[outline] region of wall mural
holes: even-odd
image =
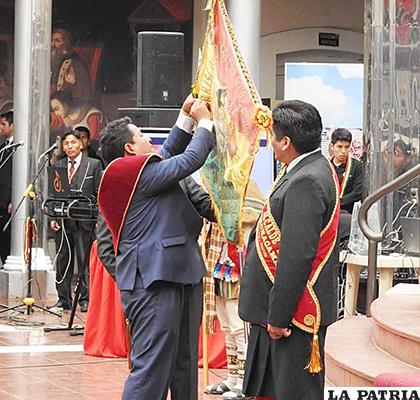
[[[192,20],[193,0],[121,0],[117,2],[104,2],[99,6],[95,0],[54,0],[52,14],[51,80],[50,141],[55,141],[56,136],[70,129],[82,126],[89,129],[93,140],[97,138],[102,127],[110,120],[118,118],[118,107],[136,107],[137,67],[137,32],[142,31],[171,31],[184,33],[184,52],[185,66],[184,87],[188,89],[191,85],[192,55]],[[3,109],[12,107],[13,93],[13,59],[14,1],[1,1],[0,9],[0,113]]]

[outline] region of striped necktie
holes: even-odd
[[[70,164],[71,164],[69,169],[68,172],[68,180],[70,184],[72,179],[72,178],[75,171],[75,162],[76,164],[75,160],[70,160]]]

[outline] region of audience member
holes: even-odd
[[[49,223],[55,234],[55,238],[57,254],[56,273],[56,287],[58,294],[58,301],[51,307],[59,307],[67,310],[71,308],[72,298],[71,282],[74,269],[74,252],[77,256],[80,278],[80,284],[82,284],[81,295],[79,301],[81,312],[87,312],[88,306],[88,274],[89,254],[94,237],[95,221],[82,221],[67,219],[63,219],[59,221],[53,220]],[[70,131],[63,136],[63,150],[66,157],[57,161],[54,167],[67,169],[68,181],[72,194],[88,197],[96,196],[99,184],[102,169],[100,161],[82,155],[82,144],[79,133],[75,131]]]
[[[10,254],[11,236],[10,227],[3,233],[3,229],[10,217],[12,212],[12,203],[11,201],[12,189],[13,149],[7,147],[13,143],[13,133],[14,129],[13,120],[13,111],[8,111],[0,115],[0,126],[1,134],[5,139],[4,143],[0,146],[0,228],[0,258],[4,266],[6,259]]]
[[[352,140],[352,135],[350,131],[344,128],[339,128],[334,130],[331,137],[330,150],[332,155],[331,162],[334,167],[337,174],[340,185],[340,225],[339,229],[341,241],[350,235],[351,219],[354,203],[362,200],[364,174],[362,163],[351,156],[350,151]]]

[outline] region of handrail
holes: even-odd
[[[368,209],[377,201],[383,197],[406,184],[412,180],[418,175],[420,176],[420,163],[403,174],[394,179],[377,190],[367,197],[363,202],[360,208],[358,216],[358,222],[363,234],[367,237],[369,242],[368,247],[368,274],[366,290],[366,315],[370,317],[370,308],[371,304],[375,298],[376,290],[377,251],[378,245],[383,239],[383,233],[375,233],[368,224],[367,217]]]

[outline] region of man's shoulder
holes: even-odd
[[[332,167],[328,159],[321,154],[315,153],[315,154],[308,156],[307,160],[303,160],[304,164],[302,166],[295,175],[295,179],[305,179],[305,177],[310,178],[308,179],[324,176],[326,172],[331,175]]]

